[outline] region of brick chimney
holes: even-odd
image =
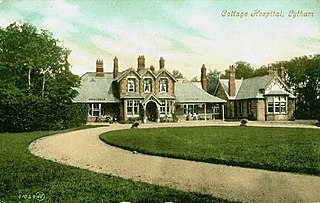
[[[204,63],[201,68],[201,81],[202,89],[207,92],[207,83],[206,68]]]
[[[232,64],[230,67],[229,65],[229,96],[235,96],[236,89],[235,78],[235,68]]]
[[[281,64],[279,72],[279,76],[282,81],[285,81],[285,69],[282,64]]]
[[[165,61],[163,57],[160,57],[159,64],[160,69],[161,69],[165,67]]]
[[[138,72],[143,69],[145,68],[145,59],[143,55],[142,55],[138,57],[137,62],[138,60],[138,65],[137,70]]]
[[[270,63],[268,66],[268,75],[270,75],[270,76],[274,74],[272,65]]]
[[[96,62],[96,76],[99,77],[103,77],[104,75],[103,64],[103,60],[101,59],[97,59]]]
[[[115,79],[118,75],[119,68],[118,67],[118,60],[116,56],[113,60],[114,64],[113,62],[113,78]]]

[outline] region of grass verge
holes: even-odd
[[[102,140],[109,144],[130,150],[134,150],[143,153],[205,162],[263,169],[278,171],[293,172],[317,175],[320,175],[320,130],[316,129],[288,128],[245,127],[214,127],[187,127],[167,128],[141,129],[113,131],[104,134],[100,136]]]
[[[21,133],[0,133],[0,203],[17,202],[118,202],[124,201],[135,202],[164,202],[168,201],[177,202],[226,202],[209,196],[193,193],[188,193],[182,192],[168,188],[130,181],[119,178],[93,172],[44,160],[31,154],[28,149],[29,144],[34,140],[39,138],[57,133],[66,132],[66,131],[45,131],[41,132]]]

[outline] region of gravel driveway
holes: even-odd
[[[99,139],[99,135],[108,131],[130,128],[130,125],[113,124],[108,127],[93,128],[45,137],[34,141],[29,147],[32,154],[47,159],[64,164],[78,167],[101,173],[109,174],[127,179],[165,186],[184,191],[192,191],[211,195],[225,199],[247,202],[320,202],[320,176],[299,175],[291,173],[279,172],[228,166],[160,157],[133,153],[128,151],[105,144]],[[211,125],[238,125],[238,123],[200,122],[194,122],[188,123],[182,122],[174,124],[145,124],[138,127],[144,128],[161,127]],[[291,125],[291,127],[304,127],[300,125]],[[251,125],[259,125],[259,123],[252,122]],[[261,125],[272,125],[263,123]]]

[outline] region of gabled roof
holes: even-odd
[[[168,71],[164,68],[162,68],[160,69],[156,71],[155,70],[155,74],[157,77],[164,72],[168,74],[174,81],[177,81],[177,79]]]
[[[209,94],[203,90],[199,88],[190,82],[183,79],[178,79],[176,83],[175,84],[175,90],[176,102],[179,103],[222,103],[227,102],[224,100]]]
[[[236,94],[236,99],[240,99],[259,98],[264,98],[263,94],[265,92],[260,90],[264,90],[269,83],[275,78],[275,75],[269,76],[271,75],[266,75],[261,77],[256,77],[243,80],[240,88],[238,92],[238,94]]]
[[[81,76],[81,85],[77,90],[79,93],[76,98],[74,98],[73,102],[78,103],[93,103],[97,102],[102,103],[118,103],[119,101],[113,94],[112,81],[113,83],[113,74],[109,72],[105,72],[103,77],[97,77],[95,72],[88,72]]]
[[[156,76],[154,72],[150,70],[152,69],[149,68],[144,68],[142,69],[138,72],[141,77],[143,77],[145,74],[150,73],[155,79]]]
[[[142,103],[143,105],[148,102],[148,101],[153,100],[159,105],[161,105],[161,103],[159,99],[152,93],[150,94],[144,98],[144,101]]]
[[[251,78],[240,80],[236,80],[236,96],[234,97],[230,97],[228,93],[229,86],[228,79],[220,79],[219,81],[229,99],[241,100],[244,99],[257,99],[264,98],[265,88],[273,81],[277,79],[278,79],[281,84],[285,87],[285,89],[274,92],[271,94],[278,95],[282,95],[284,94],[289,95],[290,98],[296,98],[289,91],[287,86],[280,79],[277,75],[266,75],[264,76]]]
[[[124,71],[120,73],[119,74],[114,80],[116,80],[118,82],[121,80],[131,72],[135,73],[139,78],[141,78],[140,74],[135,70],[132,68],[128,68],[130,69],[127,69]]]
[[[229,80],[227,79],[221,79],[219,80],[221,85],[225,92],[228,97],[228,99],[233,99],[236,97],[230,97],[229,94]],[[237,95],[239,90],[242,83],[242,80],[236,79],[235,82],[236,86],[236,90],[235,95]]]

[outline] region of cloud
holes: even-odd
[[[0,19],[0,27],[8,27],[6,26],[10,25],[10,23],[7,19],[1,18]]]

